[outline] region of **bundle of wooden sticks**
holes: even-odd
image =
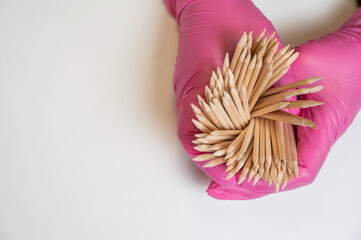
[[[253,43],[252,32],[243,34],[237,45],[230,64],[228,53],[226,54],[222,71],[217,67],[217,72],[212,72],[209,86],[205,87],[206,101],[198,94],[199,108],[193,104],[191,105],[198,120],[191,119],[196,126],[202,133],[195,134],[196,140],[193,141],[196,150],[204,153],[194,158],[193,161],[209,161],[202,167],[214,167],[221,164],[226,164],[227,179],[237,176],[239,185],[248,177],[248,182],[253,178],[254,185],[261,179],[271,186],[273,182],[276,193],[280,187],[284,188],[287,182],[298,176],[298,162],[295,135],[293,125],[316,128],[314,122],[281,109],[302,108],[317,106],[324,103],[308,100],[301,100],[289,101],[291,97],[309,93],[313,93],[321,90],[323,86],[309,87],[302,87],[322,79],[322,77],[311,78],[276,87],[271,87],[288,72],[291,64],[298,58],[298,53],[294,53],[294,49],[289,50],[289,44],[278,51],[279,43],[273,34],[269,37],[264,37],[266,28]]]

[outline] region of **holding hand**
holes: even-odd
[[[321,92],[305,96],[304,98],[325,102],[322,106],[301,110],[301,116],[315,121],[318,130],[301,127],[297,128],[299,166],[300,170],[299,178],[295,179],[286,186],[285,190],[294,189],[312,182],[320,169],[332,145],[336,140],[347,128],[360,108],[361,74],[361,65],[357,60],[361,58],[360,35],[360,10],[340,30],[319,40],[310,42],[297,49],[302,53],[291,69],[281,81],[286,83],[310,77],[322,75],[326,77],[318,83],[325,86]],[[168,8],[178,21],[180,37],[176,69],[174,76],[174,88],[177,96],[178,120],[178,135],[188,154],[193,158],[200,153],[193,148],[194,134],[198,132],[191,121],[194,115],[189,103],[197,103],[197,94],[204,95],[204,86],[209,84],[210,74],[217,67],[221,67],[226,52],[232,53],[234,48],[244,31],[253,31],[255,37],[266,27],[268,36],[275,30],[272,25],[254,5],[251,1],[217,1],[213,0],[203,1],[167,1]],[[215,181],[210,185],[208,192],[211,196],[221,199],[249,199],[263,196],[275,191],[261,180],[254,186],[245,180],[239,187],[235,178],[225,180],[226,175],[224,166],[219,166],[212,168],[204,168],[198,163],[196,164]],[[292,77],[292,68],[295,78]]]

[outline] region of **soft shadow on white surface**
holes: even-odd
[[[177,132],[177,120],[176,99],[173,87],[173,77],[178,45],[178,36],[176,20],[164,10],[158,20],[158,25],[156,29],[153,29],[158,37],[153,50],[154,57],[151,63],[152,68],[151,76],[149,76],[149,89],[152,93],[153,97],[150,98],[145,107],[151,109],[150,114],[157,125],[154,127],[161,129],[162,136],[167,142],[172,141],[176,138]],[[182,173],[184,174],[184,178],[189,178],[196,184],[200,184],[203,188],[208,184],[210,179],[195,165],[186,153],[178,139],[176,140],[179,150],[174,155],[170,157],[169,161],[180,161],[182,165]]]

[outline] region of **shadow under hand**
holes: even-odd
[[[156,36],[158,36],[152,47],[152,53],[154,61],[150,63],[151,68],[148,85],[150,88],[151,95],[147,104],[156,126],[154,126],[162,136],[164,140],[167,144],[172,144],[177,145],[178,151],[171,157],[170,161],[174,161],[174,158],[181,160],[181,163],[177,164],[185,178],[203,186],[209,184],[209,179],[192,161],[186,153],[179,141],[177,137],[177,121],[176,100],[173,87],[173,77],[177,53],[178,43],[178,36],[176,20],[171,17],[164,5],[158,7],[163,8],[161,12],[160,10],[158,29],[153,30],[157,32]]]

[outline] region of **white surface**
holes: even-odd
[[[176,114],[172,83],[177,44],[176,22],[171,19],[160,1],[122,1],[117,0],[89,1],[11,1],[2,0],[0,6],[0,240],[105,239],[290,239],[361,239],[361,223],[360,154],[361,115],[357,117],[348,131],[335,145],[317,179],[312,185],[300,189],[251,201],[219,201],[211,198],[205,193],[209,180],[187,157],[176,137]],[[257,0],[256,3],[274,23],[284,42],[299,43],[335,29],[354,12],[353,1],[337,0],[269,1]]]

